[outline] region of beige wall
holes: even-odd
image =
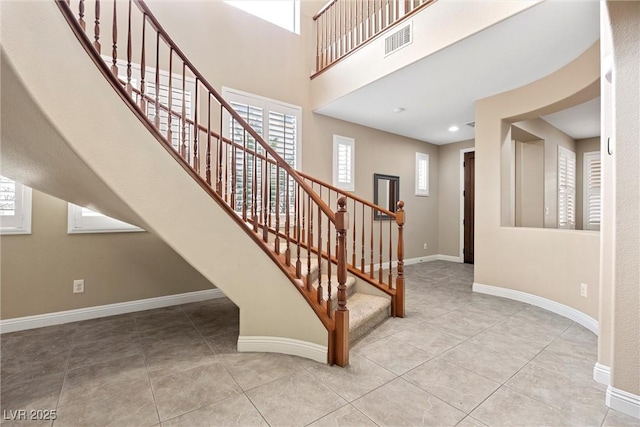
[[[455,143],[439,146],[439,187],[438,210],[438,253],[444,255],[459,257],[461,252],[460,243],[461,210],[460,207],[460,154],[461,150],[474,147],[474,140],[467,140]]]
[[[323,116],[312,114],[306,122],[304,130],[304,139],[303,162],[306,172],[329,183],[332,181],[332,139],[334,134],[355,138],[355,194],[373,202],[373,174],[377,173],[400,176],[400,199],[405,202],[406,219],[405,232],[405,259],[414,258],[438,253],[438,232],[439,158],[437,146]],[[430,168],[429,174],[430,184],[430,195],[426,197],[415,196],[415,152],[429,154]],[[428,245],[427,250],[423,249],[424,242]]]
[[[544,141],[530,142],[523,142],[515,140],[515,191],[516,195],[515,202],[515,226],[530,227],[536,227],[541,228],[544,224]]]
[[[613,327],[611,377],[611,386],[640,397],[640,218],[638,213],[640,209],[640,104],[638,95],[640,91],[640,46],[637,41],[640,36],[640,2],[607,2],[612,29],[613,51],[614,130],[612,134],[614,140],[613,155],[615,174],[608,173],[603,179],[615,179],[615,223],[613,235],[603,236],[608,240],[612,238],[615,249],[614,262],[613,309]],[[636,405],[635,412],[637,418],[638,410]]]
[[[597,43],[564,68],[540,80],[526,86],[476,102],[476,191],[475,282],[519,291],[549,299],[565,305],[594,318],[598,317],[598,281],[599,235],[578,231],[501,227],[501,164],[502,144],[510,139],[510,123],[527,120],[583,102],[599,95],[599,47]],[[580,297],[580,283],[588,283],[590,291],[587,298]]]
[[[575,153],[576,149],[574,140],[563,132],[543,120],[538,118],[513,123],[515,126],[543,140],[544,140],[544,207],[545,211],[544,220],[544,228],[557,228],[557,221],[558,187],[557,183],[558,169],[558,147],[562,146]]]
[[[603,154],[607,149],[606,141],[613,136],[614,127],[614,109],[613,88],[611,75],[613,64],[613,47],[611,35],[611,29],[606,2],[600,2],[601,70],[601,75],[605,77],[601,79],[601,138],[604,143],[601,147],[602,157],[602,189],[601,199],[602,205],[600,259],[600,292],[599,315],[598,363],[607,367],[611,366],[613,331],[613,284],[615,279],[614,266],[615,249],[613,236],[615,229],[615,178],[613,178],[615,168],[613,156]],[[609,378],[604,378],[600,380],[607,382]]]
[[[33,190],[32,235],[6,235],[1,237],[0,257],[2,265],[1,280],[1,318],[4,319],[123,302],[213,288],[214,286],[162,241],[149,232],[74,234],[67,234],[67,202]],[[85,279],[85,292],[81,294],[72,294],[73,279]]]

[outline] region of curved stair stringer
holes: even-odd
[[[52,169],[63,169],[72,161],[82,161],[156,234],[235,302],[240,308],[240,342],[249,343],[239,349],[269,351],[299,355],[323,362],[327,361],[328,329],[287,276],[256,241],[173,159],[115,92],[80,45],[54,2],[2,2],[2,49],[34,101],[54,125],[64,141],[76,155],[69,158],[62,155],[66,150],[55,151],[60,155],[51,157],[47,165]],[[7,144],[32,144],[35,152],[40,144],[47,143],[44,136],[39,140],[15,138]],[[47,183],[39,183],[45,191]]]

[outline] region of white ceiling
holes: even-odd
[[[561,68],[573,60],[599,39],[599,3],[595,1],[552,1],[548,0],[438,52],[317,109],[318,113],[374,128],[440,145],[474,138],[474,129],[464,124],[474,121],[474,101],[525,85],[541,78]],[[543,117],[549,122],[574,138],[599,136],[600,116],[599,99],[563,112]],[[452,124],[460,127],[458,132],[447,131]],[[393,113],[394,108],[404,108],[402,113]]]

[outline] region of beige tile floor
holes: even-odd
[[[352,348],[350,367],[342,369],[287,355],[236,352],[235,344],[238,334],[238,311],[228,298],[3,335],[1,342],[1,402],[3,426],[25,424],[8,420],[18,410],[56,410],[57,420],[30,423],[51,426],[204,426],[213,425],[354,426],[517,426],[640,426],[639,421],[605,407],[605,388],[591,380],[596,354],[596,336],[567,319],[525,304],[471,292],[473,266],[441,262],[431,262],[407,267],[407,318],[388,320]]]

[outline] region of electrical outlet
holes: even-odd
[[[83,293],[84,291],[84,280],[82,279],[78,280],[74,280],[73,283],[73,293]]]
[[[584,283],[581,283],[580,288],[580,292],[581,296],[586,298],[588,293],[588,285]]]
[[[428,247],[427,243],[424,243],[423,246],[424,249],[426,250]]]

